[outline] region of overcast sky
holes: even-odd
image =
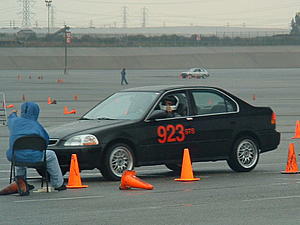
[[[143,20],[143,7],[145,10],[145,15],[146,27],[169,26],[229,26],[263,27],[274,28],[289,28],[290,21],[300,9],[300,0],[52,0],[52,4],[54,11],[54,26],[61,27],[65,23],[73,27],[87,27],[91,26],[100,27],[122,27],[124,20],[124,7],[126,7],[126,19],[127,27],[141,27]],[[47,10],[45,0],[0,0],[0,27],[9,27],[13,20],[16,26],[21,26],[23,18],[23,1],[28,1],[32,3],[30,9],[32,26],[47,27]]]

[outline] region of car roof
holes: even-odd
[[[121,90],[120,92],[138,91],[161,92],[169,91],[179,89],[183,89],[202,88],[208,88],[215,89],[223,91],[225,91],[221,89],[216,87],[208,86],[190,85],[157,85],[155,86],[147,86],[137,87]]]

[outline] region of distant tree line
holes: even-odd
[[[289,34],[294,35],[295,35],[299,36],[300,34],[300,12],[298,12],[295,17],[295,18],[292,19],[291,24],[291,33]]]
[[[79,37],[74,36],[71,43],[67,46],[74,47],[179,47],[214,46],[251,46],[274,45],[300,45],[300,13],[297,13],[291,22],[291,29],[290,34],[268,36],[248,37],[229,37],[224,35],[223,37],[213,36],[205,36],[193,35],[189,36],[177,35],[162,35],[156,36],[134,35],[117,35],[109,37],[105,37],[89,35],[87,34]],[[27,30],[26,32],[21,32],[14,35],[14,37],[9,40],[5,40],[5,34],[0,34],[0,47],[63,47],[65,43],[63,34],[56,35],[52,34],[48,34],[43,36],[39,36],[35,33]]]
[[[279,35],[260,37],[247,38],[235,37],[202,36],[200,40],[195,34],[189,37],[177,35],[146,36],[142,35],[132,35],[116,37],[96,37],[85,35],[80,38],[74,37],[71,44],[67,45],[71,47],[171,47],[216,46],[250,46],[273,45],[300,45],[300,35]],[[26,38],[17,38],[13,40],[0,41],[0,46],[5,47],[64,47],[64,37],[34,37]]]

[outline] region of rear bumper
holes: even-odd
[[[274,130],[270,130],[272,131],[266,131],[259,133],[260,144],[261,152],[265,152],[273,150],[277,148],[280,143],[280,133]]]

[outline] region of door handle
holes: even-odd
[[[190,121],[194,119],[192,117],[188,117],[187,116],[186,120]]]

